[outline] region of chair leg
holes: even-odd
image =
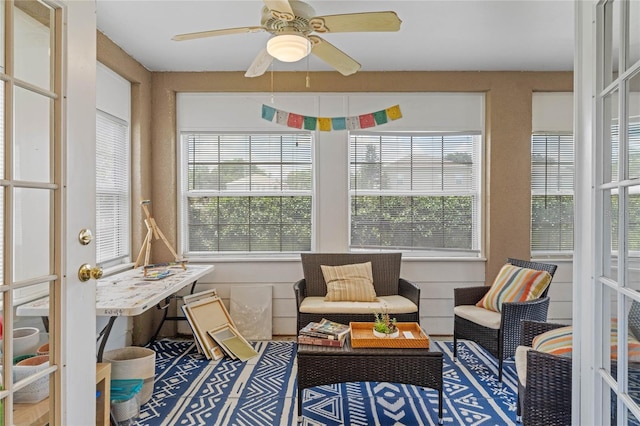
[[[517,407],[516,418],[516,422],[521,423],[522,423],[523,412],[524,406],[524,401],[526,389],[524,385],[521,382],[519,378],[518,380]]]
[[[503,370],[502,372],[503,366],[503,360],[501,357],[499,360],[499,371],[498,373],[499,383],[502,383],[502,376]]]
[[[457,338],[454,331],[453,342],[453,358],[455,362],[457,359]]]

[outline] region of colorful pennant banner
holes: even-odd
[[[357,116],[343,117],[311,117],[281,110],[262,104],[262,118],[268,121],[275,122],[282,125],[298,129],[328,131],[335,130],[352,130],[368,128],[384,124],[391,120],[396,120],[403,117],[399,105],[395,105],[386,109]]]

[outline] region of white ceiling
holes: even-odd
[[[573,65],[574,31],[573,0],[392,0],[307,0],[318,16],[334,14],[394,10],[402,21],[399,32],[325,34],[321,36],[362,64],[362,71],[400,71],[411,70],[434,71],[452,70],[471,71],[572,71]],[[260,25],[262,0],[97,0],[97,17],[98,29],[150,71],[245,71],[271,35],[266,32],[236,34],[177,42],[170,39],[177,34],[218,29]],[[278,71],[313,71],[333,70],[311,54],[309,58],[292,64],[274,61],[273,70]]]

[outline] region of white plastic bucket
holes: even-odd
[[[102,361],[111,363],[111,379],[143,379],[144,383],[140,393],[140,404],[145,404],[151,397],[153,391],[155,376],[155,351],[147,348],[132,346],[104,352]]]

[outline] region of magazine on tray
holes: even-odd
[[[318,327],[319,323],[311,322],[306,326],[299,331],[299,335],[322,339],[327,340],[344,340],[345,334],[341,336],[336,336],[332,334],[328,334],[316,331],[313,330]]]
[[[298,344],[302,344],[322,346],[338,347],[342,347],[346,339],[339,340],[335,339],[318,338],[305,335],[298,335]]]
[[[320,322],[313,325],[310,324],[310,331],[324,334],[333,336],[339,340],[342,340],[348,334],[350,330],[350,326],[332,321],[324,318]]]

